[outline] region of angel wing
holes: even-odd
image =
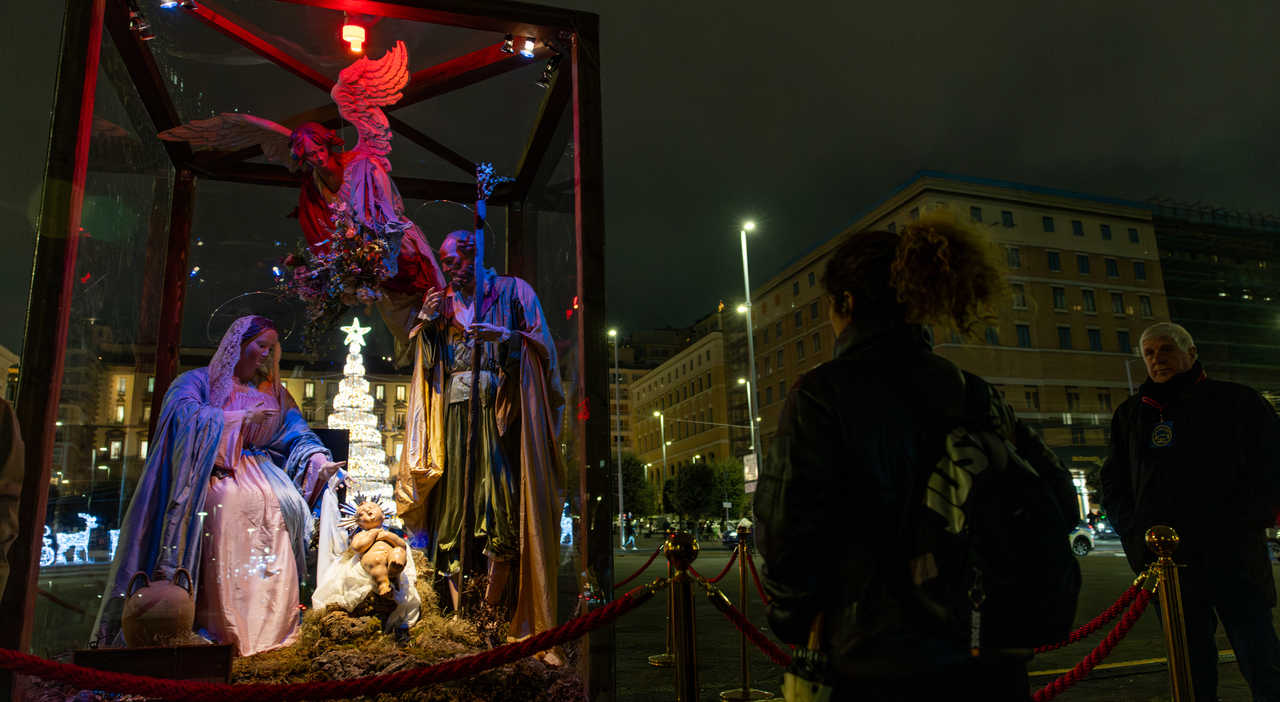
[[[158,134],[161,139],[172,141],[186,141],[198,149],[235,150],[258,144],[270,161],[287,163],[291,171],[300,167],[292,161],[289,145],[290,130],[275,122],[243,113],[223,113],[208,119],[196,120]]]
[[[380,107],[397,103],[402,97],[401,91],[408,82],[407,51],[403,40],[399,42],[381,58],[375,61],[363,56],[350,66],[340,72],[338,81],[331,91],[331,96],[338,108],[341,117],[355,126],[360,138],[357,148],[383,158],[391,151],[390,141],[392,134],[386,117]]]

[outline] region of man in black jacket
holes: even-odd
[[[1218,649],[1214,638],[1220,618],[1255,700],[1280,700],[1280,644],[1271,620],[1276,595],[1264,529],[1273,525],[1280,505],[1280,420],[1271,404],[1247,386],[1208,378],[1196,360],[1196,349],[1189,333],[1179,325],[1161,322],[1142,333],[1141,348],[1150,376],[1137,393],[1118,407],[1113,418],[1108,458],[1102,467],[1103,505],[1135,573],[1156,559],[1145,543],[1145,531],[1158,524],[1175,528],[1181,540],[1174,560],[1187,567],[1179,570],[1194,691],[1198,700],[1216,700]]]

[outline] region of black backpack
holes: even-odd
[[[904,518],[897,553],[906,560],[894,567],[909,610],[914,609],[923,626],[947,638],[968,643],[975,657],[982,649],[1024,649],[1064,641],[1072,629],[1081,582],[1079,566],[1069,546],[1069,528],[1075,520],[1063,513],[1048,484],[1016,451],[1013,413],[990,385],[966,372],[966,409],[963,421],[933,422],[922,454],[927,460]]]

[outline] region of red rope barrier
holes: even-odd
[[[749,640],[777,665],[785,667],[791,663],[792,658],[782,650],[762,632],[752,624],[746,618],[728,599],[719,589],[702,583],[712,604],[727,617],[734,626]]]
[[[657,556],[663,549],[665,543],[660,544],[654,552],[642,567],[630,576],[614,585],[615,589],[619,588],[628,583],[645,571]]]
[[[1135,584],[1121,596],[1119,600],[1092,621],[1084,625],[1070,634],[1067,640],[1062,642],[1035,648],[1035,653],[1042,653],[1058,649],[1081,640],[1094,633],[1121,614],[1137,596],[1138,591],[1142,589],[1139,584]]]
[[[426,667],[379,676],[368,676],[344,680],[286,684],[263,684],[245,685],[166,680],[135,675],[107,672],[51,661],[5,649],[0,649],[0,667],[43,678],[71,683],[79,688],[193,702],[247,702],[266,699],[284,702],[346,698],[399,692],[427,685],[465,678],[507,664],[580,637],[611,622],[652,598],[654,590],[647,585],[632,590],[613,602],[583,616],[520,641],[477,654],[447,661]]]
[[[766,594],[758,574],[752,557],[750,551],[746,551],[747,562],[749,566],[760,597],[763,604],[767,606],[771,604],[771,600]]]
[[[706,579],[690,566],[690,571],[695,577],[700,578],[711,584],[717,583],[726,576],[737,559],[738,551],[739,550],[735,549],[723,571],[717,576],[711,579]]]
[[[1085,677],[1094,667],[1108,656],[1134,625],[1147,606],[1152,596],[1150,591],[1139,589],[1128,611],[1116,626],[1093,651],[1070,671],[1034,694],[1033,698],[1034,702],[1045,702],[1052,699]]]

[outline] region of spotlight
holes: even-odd
[[[534,55],[534,50],[536,46],[534,37],[526,37],[524,45],[520,52],[521,55],[526,58],[532,58]]]
[[[185,10],[194,10],[198,9],[196,3],[192,0],[181,0],[180,7]]]
[[[130,11],[130,29],[134,31],[140,31],[147,28],[148,24],[144,17],[137,11]]]
[[[561,54],[555,54],[549,61],[540,78],[536,81],[536,85],[545,89],[549,88],[553,75],[562,59]]]
[[[164,0],[160,3],[160,7],[164,9],[172,9],[179,6],[179,0]]]
[[[510,34],[506,34],[500,49],[502,53],[510,54],[514,54],[514,37]]]
[[[143,28],[139,34],[137,39],[144,41],[148,41],[152,40],[157,37],[148,25],[147,27]]]
[[[366,39],[366,32],[364,27],[357,23],[348,15],[344,15],[344,23],[342,27],[341,34],[342,39],[350,44],[350,51],[358,53],[362,51],[362,45]]]

